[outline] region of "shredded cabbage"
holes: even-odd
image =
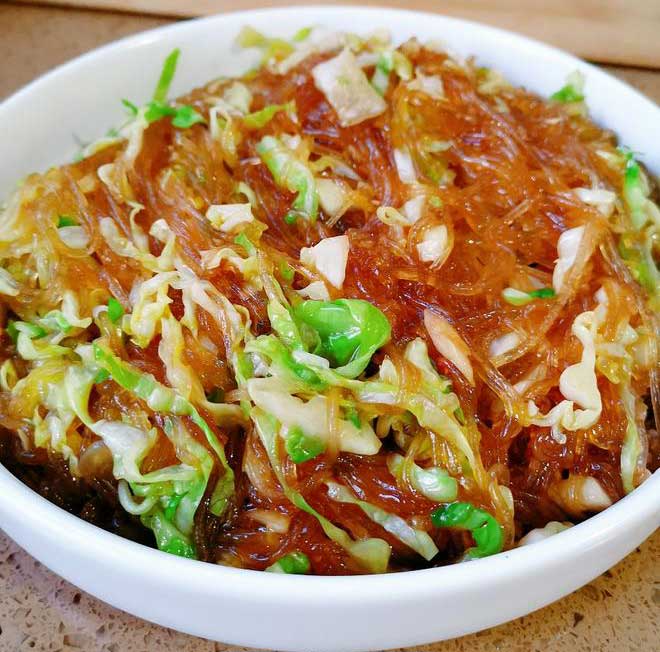
[[[392,48],[388,48],[380,52],[376,61],[374,74],[371,81],[372,86],[377,90],[380,95],[384,95],[388,87],[391,72],[394,72],[404,81],[410,80],[412,75],[412,65],[408,58],[402,53]]]
[[[458,492],[458,483],[446,470],[438,467],[424,468],[398,454],[393,454],[388,457],[387,463],[390,471],[398,480],[406,476],[412,486],[424,496],[435,502],[450,502],[456,499]]]
[[[427,560],[431,560],[439,551],[432,538],[424,531],[412,527],[402,518],[365,501],[358,499],[345,487],[334,482],[326,482],[328,489],[328,494],[334,501],[357,505],[370,519],[382,527],[393,536],[415,551]]]
[[[325,283],[322,281],[313,281],[313,282],[297,291],[301,297],[316,300],[329,300],[330,296]]]
[[[292,205],[293,211],[312,222],[316,221],[318,210],[318,196],[315,179],[306,163],[298,158],[293,150],[285,145],[279,140],[272,136],[264,136],[257,146],[257,152],[273,176],[276,184],[298,194]]]
[[[136,243],[121,235],[115,222],[110,218],[101,218],[99,225],[101,233],[106,242],[115,254],[136,260],[146,269],[153,272],[164,272],[172,270],[174,265],[174,257],[175,237],[170,230],[167,242],[160,255],[156,257],[146,249],[140,249]]]
[[[559,90],[551,95],[550,99],[564,104],[581,103],[585,100],[584,91],[585,79],[583,74],[579,71],[576,70],[567,77],[566,84]]]
[[[395,165],[401,182],[407,184],[414,184],[417,180],[417,175],[413,161],[409,151],[407,148],[398,148],[393,151]]]
[[[408,88],[421,92],[436,100],[440,100],[444,99],[444,88],[442,78],[437,75],[432,75],[428,76],[416,71],[415,78],[408,84]]]
[[[340,123],[343,127],[354,125],[382,114],[386,109],[386,104],[381,96],[370,83],[353,55],[349,49],[344,49],[339,55],[316,66],[312,71],[313,78],[317,87],[325,96],[338,115]]]
[[[330,361],[337,374],[350,378],[356,377],[363,372],[375,352],[390,339],[391,327],[385,315],[369,302],[353,299],[340,299],[332,302],[306,301],[298,304],[293,312],[295,319],[311,328],[319,336],[319,342],[315,351]]]
[[[227,233],[235,230],[243,225],[253,221],[252,207],[249,202],[244,204],[235,204],[211,205],[206,212],[206,217],[211,223],[216,228],[223,232]]]
[[[471,385],[475,385],[474,373],[470,359],[470,353],[466,343],[446,319],[440,315],[427,309],[424,312],[424,323],[428,333],[436,349],[456,367],[463,375]]]
[[[560,292],[562,288],[567,274],[569,274],[577,256],[578,250],[584,236],[584,226],[580,226],[564,231],[561,235],[557,243],[558,258],[553,273],[553,286],[556,293]]]
[[[542,541],[571,527],[573,523],[565,522],[550,521],[542,528],[535,528],[522,537],[518,543],[518,547],[528,545]]]
[[[348,194],[338,182],[331,179],[319,177],[316,181],[320,205],[324,213],[329,217],[335,219],[341,216],[348,207],[349,201]]]
[[[448,232],[446,225],[440,225],[426,231],[422,241],[416,245],[419,258],[423,262],[429,262],[436,266],[448,256],[450,250]]]
[[[257,408],[251,411],[251,415],[260,438],[268,454],[271,465],[287,497],[295,506],[316,518],[327,536],[341,546],[352,557],[368,571],[374,573],[381,573],[386,572],[391,552],[390,546],[382,539],[372,538],[355,541],[343,530],[339,528],[309,505],[303,496],[288,486],[277,453],[277,433],[280,427],[277,419]]]
[[[251,129],[259,129],[264,127],[279,112],[285,112],[295,121],[297,121],[295,113],[296,111],[295,102],[292,101],[284,104],[271,104],[258,111],[248,114],[244,116],[244,125]]]
[[[577,188],[573,190],[580,200],[589,205],[595,207],[604,217],[610,217],[614,210],[617,195],[613,192],[602,188]]]
[[[604,304],[600,303],[598,309],[581,313],[575,318],[571,330],[581,343],[583,348],[581,360],[577,363],[566,368],[560,376],[559,387],[565,399],[555,406],[545,415],[539,415],[535,405],[530,402],[529,409],[532,424],[542,426],[550,426],[558,433],[562,427],[571,431],[589,428],[598,421],[602,410],[602,402],[595,372],[596,358],[596,339],[599,327],[604,321],[606,312]],[[576,404],[581,407],[575,409]]]
[[[380,449],[381,443],[370,425],[365,422],[359,429],[349,420],[338,418],[334,425],[328,424],[328,400],[322,395],[314,395],[306,402],[286,391],[286,386],[279,377],[271,378],[254,378],[247,381],[248,394],[255,405],[287,427],[297,427],[309,435],[327,443],[330,441],[331,433],[336,433],[337,439],[336,443],[338,450],[363,455],[375,455]]]
[[[301,248],[300,259],[302,263],[318,272],[337,289],[341,289],[343,285],[350,246],[350,242],[346,234],[323,239],[312,247]]]
[[[0,294],[3,294],[7,296],[17,296],[20,290],[20,286],[16,279],[12,276],[10,272],[3,268],[0,268]]]

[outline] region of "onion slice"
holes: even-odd
[[[475,386],[474,374],[472,365],[470,361],[470,353],[466,343],[457,332],[445,318],[427,308],[424,312],[424,324],[429,335],[437,351],[451,362],[462,374],[471,385]]]

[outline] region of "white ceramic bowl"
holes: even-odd
[[[153,550],[97,529],[45,501],[0,467],[0,526],[25,549],[58,574],[106,602],[151,621],[200,636],[236,644],[290,650],[325,652],[372,650],[418,644],[453,637],[498,624],[539,608],[587,583],[630,552],[660,525],[660,471],[627,497],[594,518],[543,542],[485,559],[449,567],[380,576],[344,577],[285,576],[233,569],[187,560]],[[49,73],[0,105],[0,197],[6,196],[21,175],[70,159],[76,148],[72,135],[89,141],[123,118],[119,98],[146,101],[165,55],[177,45],[183,51],[173,90],[174,95],[222,74],[238,73],[254,62],[254,55],[236,51],[232,44],[240,28],[247,23],[268,33],[287,35],[310,23],[365,33],[377,27],[389,28],[397,42],[411,36],[440,39],[455,53],[476,55],[479,61],[502,71],[510,80],[545,95],[557,89],[571,71],[581,69],[587,78],[586,94],[594,120],[616,132],[656,172],[660,172],[660,108],[631,88],[573,57],[523,37],[481,25],[429,14],[381,9],[298,7],[285,9],[242,12],[169,26],[132,37],[95,51]]]

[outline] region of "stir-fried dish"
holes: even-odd
[[[126,122],[83,150],[76,161],[26,178],[4,207],[0,224],[1,361],[0,456],[6,467],[45,497],[92,523],[170,553],[231,566],[288,573],[351,574],[406,570],[480,558],[557,533],[605,508],[638,486],[658,466],[660,451],[652,415],[657,408],[658,211],[654,181],[630,152],[588,119],[585,80],[576,73],[548,100],[511,85],[496,71],[451,57],[438,45],[410,40],[397,48],[380,32],[366,38],[313,28],[284,41],[245,28],[239,44],[261,50],[262,63],[239,79],[220,78],[174,101],[167,99],[179,52],[169,55],[151,100],[142,107],[125,98]]]

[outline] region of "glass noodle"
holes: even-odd
[[[638,486],[659,463],[660,449],[652,415],[657,413],[658,218],[656,182],[626,149],[588,117],[589,82],[575,74],[547,100],[510,85],[495,71],[453,58],[436,45],[410,40],[396,48],[382,32],[363,37],[311,27],[287,39],[272,39],[246,27],[238,42],[262,51],[262,65],[239,78],[215,80],[173,101],[168,92],[181,53],[176,49],[166,60],[151,100],[144,107],[119,97],[127,110],[126,122],[84,149],[76,161],[27,178],[8,200],[0,221],[1,366],[0,375],[0,458],[14,473],[57,504],[107,529],[178,555],[267,572],[337,574],[397,571],[472,560],[551,535],[605,508]]]

